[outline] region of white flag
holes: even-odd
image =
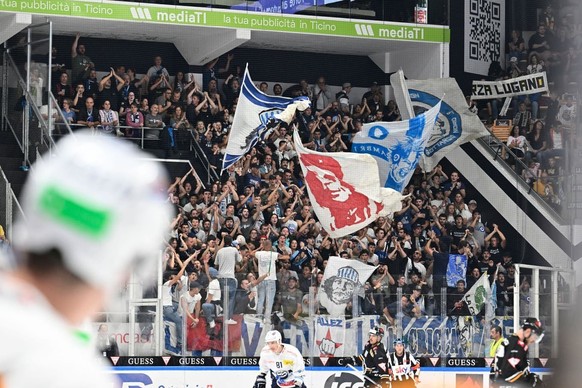
[[[469,109],[464,96],[455,79],[451,78],[420,80],[405,80],[400,71],[391,76],[391,83],[394,88],[395,98],[398,106],[402,107],[401,114],[403,119],[407,119],[436,105],[442,99],[441,109],[420,163],[424,171],[430,171],[450,151],[462,144],[490,134],[476,114],[472,113]],[[407,112],[406,107],[411,103],[415,113]]]
[[[282,121],[289,123],[293,118],[296,110],[305,110],[310,104],[306,97],[291,98],[266,95],[256,88],[251,78],[247,67],[244,74],[237,106],[223,161],[223,170],[235,163],[249,151],[258,141],[265,140],[276,126]]]
[[[328,313],[333,317],[344,316],[346,305],[353,300],[354,294],[359,295],[363,285],[375,270],[378,266],[372,266],[355,259],[345,259],[338,257],[330,256],[325,270],[321,288],[318,293],[318,299],[320,304],[327,309]]]
[[[478,281],[473,285],[469,291],[467,291],[462,300],[466,303],[468,308],[471,315],[477,315],[481,310],[487,301],[488,298],[491,294],[490,285],[487,273],[484,273]]]
[[[296,130],[294,136],[295,147],[305,179],[305,183],[313,209],[324,229],[334,238],[342,237],[355,232],[371,223],[380,216],[384,216],[400,210],[403,196],[395,190],[381,187],[378,172],[377,163],[371,155],[342,152],[334,153],[324,153],[308,150],[303,146]]]
[[[362,130],[355,135],[352,141],[352,152],[371,154],[376,160],[378,164],[380,179],[384,186],[402,192],[410,180],[430,139],[440,107],[440,101],[435,106],[423,113],[408,120],[389,122],[374,122],[365,124]]]

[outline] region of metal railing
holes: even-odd
[[[191,131],[191,149],[195,154],[206,173],[207,179],[207,185],[210,186],[214,182],[219,180],[219,176],[215,170],[210,167],[210,163],[204,151],[201,147],[198,141],[195,136],[194,131]]]
[[[7,235],[10,239],[12,235],[12,229],[16,211],[24,218],[26,218],[21,206],[2,168],[0,166],[0,215],[4,216],[0,219],[0,223],[4,226]]]
[[[139,136],[118,136],[121,140],[136,141],[141,149],[146,149],[149,147],[148,143],[160,142],[161,138],[149,138],[144,134],[149,130],[162,132],[165,128],[121,126],[121,125],[113,126],[112,131],[107,133],[103,132],[100,124],[90,129],[96,134],[100,134],[112,136],[116,136],[118,130],[123,133],[125,129],[130,129],[135,132],[139,132]],[[207,179],[206,184],[202,183],[204,189],[219,178],[218,174],[211,168],[206,155],[196,140],[193,131],[188,130],[191,138],[190,140],[189,151],[194,153],[194,155],[206,173]],[[51,131],[53,137],[60,137],[74,134],[74,131],[83,128],[88,128],[87,126],[79,124],[70,124],[65,120],[61,110],[58,107],[56,110],[61,118],[52,125],[63,125],[66,129],[65,133],[57,133],[58,131]],[[200,177],[195,167],[190,160],[180,159],[165,158],[161,159],[155,159],[170,162],[177,162],[188,163],[194,172],[194,176],[201,182]]]
[[[490,135],[477,139],[491,154],[494,160],[499,161],[515,178],[516,184],[527,190],[528,194],[536,198],[538,203],[555,219],[560,222],[568,221],[563,214],[559,212],[549,203],[533,189],[533,184],[539,177],[537,173],[524,163],[524,159],[513,152],[511,148],[507,146],[505,142],[501,141],[492,133]]]

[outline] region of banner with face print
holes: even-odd
[[[371,155],[350,153],[325,153],[308,150],[302,144],[297,132],[294,132],[294,140],[296,149],[313,209],[324,229],[334,238],[338,238],[351,234],[373,222],[377,217],[390,214],[401,209],[402,195],[395,190],[381,187],[378,172],[377,163]]]
[[[369,265],[360,261],[352,259],[344,259],[339,257],[331,256],[326,267],[322,281],[322,289],[318,294],[319,303],[326,308],[331,317],[344,316],[346,305],[353,300],[354,294],[359,295],[363,289],[362,287],[377,267]]]

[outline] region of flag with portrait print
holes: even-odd
[[[378,172],[377,164],[372,155],[340,152],[336,153],[325,153],[308,150],[302,144],[299,135],[295,130],[294,135],[295,147],[304,176],[308,194],[315,213],[323,228],[329,233],[332,238],[339,238],[353,233],[373,222],[377,217],[387,215],[400,210],[403,197],[400,193],[392,189],[381,187]]]
[[[265,141],[280,122],[291,123],[297,110],[301,111],[310,106],[309,98],[303,97],[291,98],[279,96],[270,96],[260,91],[253,83],[247,66],[241,84],[237,107],[234,116],[230,134],[224,156],[222,170],[226,169],[235,163],[260,141]]]
[[[466,282],[467,264],[468,260],[466,255],[453,254],[449,254],[449,259],[446,272],[447,286],[450,287],[456,287],[459,280],[462,280]]]
[[[345,259],[334,256],[330,256],[327,265],[325,269],[321,287],[317,295],[319,303],[324,307],[332,317],[344,316],[347,304],[353,300],[354,296],[363,296],[363,286],[371,275],[376,270],[377,266],[371,266],[358,260],[352,259]]]

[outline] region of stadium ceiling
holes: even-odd
[[[86,37],[126,40],[163,42],[175,43],[186,40],[194,46],[198,42],[211,42],[233,33],[234,29],[211,27],[203,27],[121,21],[111,20],[97,20],[56,16],[51,16],[50,19],[53,23],[53,32],[58,35],[74,35],[79,31]],[[405,50],[420,43],[391,40],[384,40],[360,37],[341,37],[325,35],[286,33],[260,31],[252,30],[249,38],[238,42],[237,47],[261,49],[280,50],[335,54],[367,56],[378,53]],[[47,17],[34,15],[32,24],[45,22]]]

